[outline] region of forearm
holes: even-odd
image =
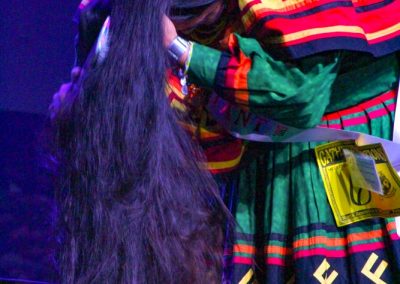
[[[280,121],[291,125],[300,124],[307,128],[318,124],[329,101],[332,85],[337,75],[336,72],[339,60],[335,55],[320,57],[304,60],[298,66],[288,65],[281,61],[275,60],[266,53],[256,40],[243,38],[236,36],[230,40],[230,48],[226,53],[197,44],[193,45],[193,52],[188,71],[190,81],[204,87],[216,90],[219,95],[232,103],[237,104],[251,111]]]

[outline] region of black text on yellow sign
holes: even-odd
[[[334,214],[335,219],[338,226],[342,226],[370,218],[379,217],[392,217],[400,215],[400,178],[390,164],[383,148],[380,144],[375,144],[358,147],[354,141],[338,141],[316,147],[315,151],[319,168],[330,205]],[[375,162],[376,170],[378,174],[383,194],[379,194],[375,192],[362,188],[354,186],[351,180],[350,169],[344,156],[343,149],[347,149],[371,157]]]

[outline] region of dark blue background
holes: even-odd
[[[50,101],[51,95],[58,87],[60,83],[68,80],[70,67],[72,66],[74,54],[73,46],[75,29],[72,18],[79,1],[21,0],[0,1],[0,109],[44,114]]]
[[[73,45],[76,29],[72,19],[79,1],[15,0],[11,1],[0,1],[0,233],[0,278],[5,277],[47,281],[51,281],[55,270],[53,257],[54,239],[51,229],[54,212],[53,191],[49,172],[45,168],[45,159],[43,146],[46,142],[44,127],[46,123],[47,110],[53,93],[57,90],[60,84],[69,80],[69,73],[73,63],[74,55]]]

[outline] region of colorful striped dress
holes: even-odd
[[[224,263],[223,283],[379,283],[400,283],[400,242],[393,219],[370,219],[342,227],[336,225],[317,166],[314,149],[317,143],[259,143],[240,140],[230,135],[229,130],[218,124],[207,107],[208,95],[213,92],[244,112],[242,118],[246,124],[246,113],[267,117],[295,127],[308,128],[318,125],[331,128],[353,130],[391,139],[399,74],[399,67],[396,52],[400,47],[400,0],[233,0],[226,3],[226,11],[214,28],[200,28],[184,35],[195,42],[188,71],[189,95],[183,95],[180,77],[173,71],[168,72],[166,91],[172,107],[189,115],[191,120],[181,123],[197,140],[203,148],[207,158],[207,166],[220,184],[221,194],[236,220],[235,228],[227,228]]]
[[[204,43],[194,45],[188,75],[191,82],[208,90],[214,90],[220,97],[247,112],[274,119],[283,123],[300,128],[320,126],[357,131],[391,139],[399,72],[398,60],[395,53],[400,47],[400,1],[386,1],[368,0],[364,1],[268,0],[240,0],[227,21],[235,22],[211,42],[207,40],[207,31],[195,31],[191,38]],[[317,143],[260,143],[237,140],[228,134],[229,129],[224,129],[216,123],[207,108],[189,108],[195,122],[190,127],[205,149],[211,170],[221,184],[221,192],[237,223],[226,242],[223,283],[400,283],[400,243],[393,219],[371,219],[337,228],[323,185],[313,150]],[[231,17],[240,18],[242,26]],[[231,34],[233,30],[241,34]],[[190,106],[190,99],[185,102]],[[203,42],[201,36],[206,36]]]

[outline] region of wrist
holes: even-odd
[[[171,58],[181,66],[184,66],[189,56],[190,47],[191,43],[182,38],[178,36],[169,44],[168,48],[168,52]]]

